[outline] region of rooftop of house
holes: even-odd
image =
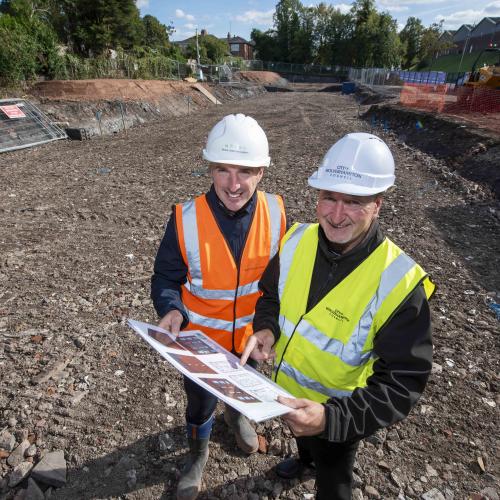
[[[222,41],[226,41],[231,44],[245,44],[254,45],[254,41],[249,41],[239,36],[232,36],[229,32],[227,37],[215,37],[214,35],[210,35],[206,29],[202,29],[199,34],[198,37],[208,36],[212,37],[217,38]],[[175,44],[187,44],[196,40],[196,34],[186,39],[172,42]]]

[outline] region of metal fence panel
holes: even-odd
[[[0,152],[4,152],[28,147],[60,139],[67,138],[66,132],[50,121],[38,108],[28,101],[21,99],[5,99],[0,101]]]

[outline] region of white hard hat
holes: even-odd
[[[309,185],[315,188],[357,196],[367,196],[383,192],[394,185],[395,177],[394,159],[387,145],[381,139],[374,135],[366,133],[352,133],[345,136],[334,144],[325,155],[318,169],[308,179]]]
[[[268,167],[270,163],[268,141],[265,133],[256,120],[251,117],[240,114],[226,116],[213,127],[207,139],[206,147],[203,151],[203,157],[210,162],[236,165],[246,167]]]

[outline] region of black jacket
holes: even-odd
[[[322,436],[332,442],[343,442],[359,439],[371,434],[380,428],[388,426],[406,417],[423,392],[432,367],[432,346],[430,312],[423,286],[419,285],[407,298],[384,327],[376,334],[373,350],[378,359],[374,362],[374,372],[368,379],[366,387],[356,389],[349,398],[331,398],[326,402],[327,426]],[[385,239],[375,221],[364,240],[357,247],[342,255],[334,253],[323,231],[319,227],[319,242],[308,299],[307,311],[311,309],[334,287],[365,259]],[[279,253],[268,264],[259,285],[262,295],[257,304],[253,324],[254,332],[269,327],[277,340],[280,334],[278,323],[279,309],[278,281],[279,277]]]

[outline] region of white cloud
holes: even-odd
[[[334,5],[332,6],[339,10],[342,14],[346,14],[349,12],[350,12],[352,6],[349,4],[342,3],[340,4]]]
[[[393,8],[405,6],[410,6],[421,5],[441,3],[447,2],[449,0],[378,0],[378,4],[383,7],[388,8]]]
[[[435,20],[439,22],[443,19],[443,26],[448,29],[457,29],[463,24],[476,24],[481,21],[484,17],[495,16],[500,16],[500,0],[496,0],[486,5],[480,10],[469,9],[452,13],[446,16],[440,15],[436,16]]]
[[[246,23],[262,25],[273,25],[273,19],[274,9],[268,11],[264,11],[250,10],[245,12],[242,15],[238,15],[234,18],[238,21]]]
[[[484,9],[484,12],[486,16],[500,16],[500,0],[497,0],[486,5]]]
[[[193,15],[185,13],[182,9],[176,9],[175,12],[176,17],[182,19],[184,19],[188,21],[194,21],[195,19],[195,17]]]
[[[138,9],[144,8],[149,6],[149,0],[136,0],[136,5]]]
[[[384,8],[384,11],[391,13],[398,12],[405,12],[409,10],[409,8],[408,6],[400,5],[393,5]]]
[[[184,27],[189,30],[192,30],[196,28],[196,25],[192,23],[188,23],[184,24]]]

